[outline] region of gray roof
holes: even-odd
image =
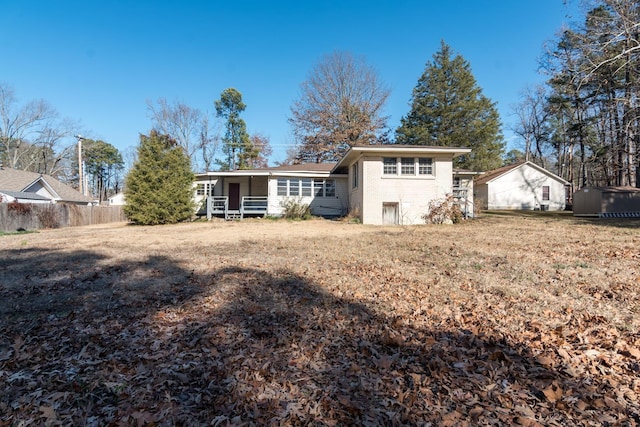
[[[48,175],[41,174],[4,167],[0,169],[0,191],[29,192],[29,188],[38,182],[41,181],[55,193],[53,195],[55,200],[63,202],[84,203],[91,203],[93,199],[80,193],[71,187]]]
[[[44,196],[42,196],[36,193],[30,192],[21,192],[4,190],[0,190],[0,193],[19,199],[38,200],[50,200],[50,199]]]

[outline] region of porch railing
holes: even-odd
[[[228,196],[207,196],[207,219],[210,220],[213,215],[223,215],[226,217],[228,209]]]
[[[267,213],[268,203],[268,196],[243,196],[242,198],[240,210],[241,218],[245,215],[264,215]]]
[[[452,190],[452,195],[454,199],[454,203],[458,204],[465,218],[470,217],[473,209],[472,203],[468,198],[467,194],[468,190],[462,187],[454,186]]]

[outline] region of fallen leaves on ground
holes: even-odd
[[[458,227],[422,227],[374,230],[365,228],[346,239],[332,237],[329,222],[325,238],[286,235],[286,222],[280,233],[247,240],[231,240],[214,248],[198,241],[200,234],[228,226],[224,223],[196,225],[192,231],[182,227],[183,242],[143,252],[129,249],[125,236],[89,250],[66,248],[64,230],[27,249],[18,244],[0,251],[0,425],[85,425],[142,426],[165,425],[519,425],[523,426],[632,425],[640,424],[640,344],[637,287],[639,229],[586,225],[582,223],[538,223],[516,219],[475,221]],[[126,238],[138,240],[143,232],[134,228]],[[161,242],[164,227],[157,227],[153,238]],[[259,233],[260,223],[246,226]]]

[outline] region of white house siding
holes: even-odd
[[[214,195],[219,195],[220,189],[216,187],[217,182],[217,178],[210,178],[212,179],[206,178],[208,179],[202,179],[195,181],[194,186],[194,199],[197,209],[203,206],[206,196],[207,192],[209,192],[209,186],[214,187]],[[200,195],[196,194],[196,189],[198,184],[205,184],[205,195]]]
[[[357,160],[358,180],[358,186],[353,185],[354,179],[353,174],[354,170],[352,165],[349,167],[348,176],[345,189],[348,195],[350,213],[359,217],[364,224],[363,209],[363,198],[365,185],[368,185],[364,178],[363,157]]]
[[[363,177],[362,182],[366,183],[363,189],[362,220],[363,224],[383,224],[383,210],[385,205],[397,203],[398,209],[398,223],[402,225],[423,224],[422,216],[428,212],[430,201],[443,198],[452,191],[453,175],[451,156],[445,158],[426,154],[404,157],[430,157],[434,159],[434,175],[424,176],[417,175],[413,176],[399,175],[395,176],[383,175],[383,156],[375,156],[365,157],[363,163]]]
[[[301,204],[307,204],[310,206],[312,215],[330,217],[341,216],[345,214],[348,206],[347,198],[348,196],[346,182],[346,178],[324,177],[307,177],[311,179],[334,179],[336,186],[336,195],[332,197],[298,196],[278,196],[277,187],[277,182],[278,178],[290,179],[288,178],[303,179],[300,177],[285,177],[281,176],[269,178],[268,183],[268,215],[281,216],[284,212],[283,205],[289,200],[293,200]]]
[[[563,210],[565,206],[565,184],[545,173],[525,164],[489,181],[486,185],[487,210],[498,210],[521,209],[526,210],[541,209],[541,206],[547,206],[549,210]],[[549,186],[549,200],[543,200],[543,186]],[[485,195],[478,193],[479,198]]]

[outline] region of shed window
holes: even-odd
[[[415,175],[415,162],[414,158],[401,158],[401,174],[404,175]]]
[[[542,189],[542,200],[545,201],[549,201],[549,197],[550,187],[548,186],[543,186]]]
[[[197,184],[196,191],[196,195],[201,196],[206,194],[206,184]]]

